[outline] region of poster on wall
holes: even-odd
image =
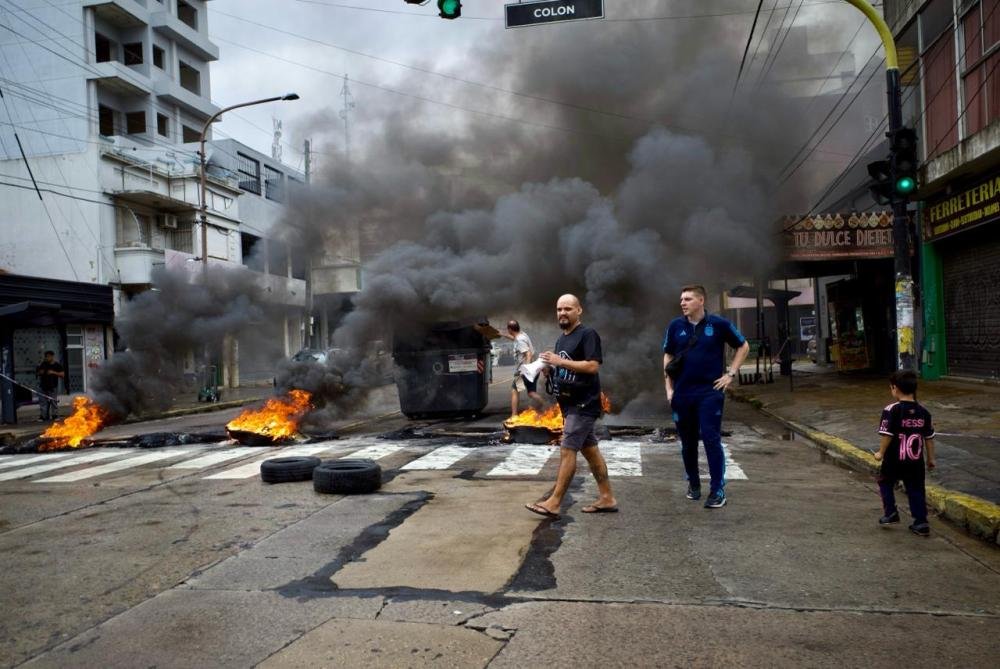
[[[817,321],[816,317],[799,317],[800,335],[800,339],[803,341],[809,341],[816,337]]]
[[[88,386],[91,376],[94,372],[102,363],[105,358],[105,348],[104,327],[100,325],[86,325],[84,328],[84,365],[85,387]]]

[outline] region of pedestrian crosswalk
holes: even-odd
[[[40,454],[5,456],[0,461],[0,483],[23,482],[55,485],[119,477],[131,472],[161,471],[162,475],[191,476],[208,481],[239,481],[258,478],[261,463],[270,457],[317,456],[326,459],[366,458],[380,461],[386,470],[397,470],[401,473],[455,469],[472,470],[491,478],[540,476],[548,465],[546,476],[553,476],[559,461],[559,447],[526,445],[490,445],[475,447],[437,442],[431,445],[414,441],[392,442],[369,436],[311,444],[282,447],[249,447],[198,445],[150,450],[103,448]],[[641,477],[652,460],[666,463],[672,470],[680,467],[679,455],[674,448],[644,442],[611,440],[599,444],[611,477]],[[727,481],[748,480],[745,471],[733,458],[732,449],[726,444]],[[707,466],[702,455],[702,471],[707,476]]]

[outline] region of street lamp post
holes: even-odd
[[[224,108],[214,114],[207,120],[202,129],[199,140],[200,180],[200,202],[201,254],[203,280],[207,287],[208,275],[208,238],[207,231],[208,227],[207,208],[207,177],[206,173],[207,163],[205,144],[206,135],[211,124],[224,113],[238,108],[278,101],[288,101],[300,99],[298,95],[294,93],[236,104]],[[204,350],[206,370],[210,370],[210,347],[207,342]],[[213,394],[217,401],[218,395]]]
[[[907,208],[908,196],[893,190],[891,197],[893,218],[896,330],[896,368],[913,370],[916,365],[914,338],[914,304],[913,283],[910,266],[910,251]],[[895,42],[890,28],[882,16],[865,0],[845,0],[850,4],[861,10],[878,31],[885,51],[888,109],[888,135],[893,138],[902,126],[901,82]],[[892,168],[894,183],[896,167]]]
[[[207,200],[206,193],[207,189],[206,172],[207,163],[205,149],[206,136],[210,125],[224,113],[238,108],[279,101],[290,101],[299,99],[298,93],[290,93],[280,96],[276,96],[258,100],[241,103],[225,107],[211,116],[204,125],[199,140],[200,178],[200,201],[201,257],[204,271],[207,272],[208,267],[207,218]]]

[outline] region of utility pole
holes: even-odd
[[[355,107],[352,95],[349,88],[348,75],[345,74],[343,87],[340,93],[343,99],[343,107],[339,114],[344,122],[345,160],[348,171],[351,163],[350,142],[350,125],[349,120],[350,114]]]
[[[914,339],[914,310],[913,283],[910,266],[909,221],[907,213],[908,195],[894,190],[889,195],[893,214],[896,333],[896,369],[915,370],[916,362]],[[895,42],[890,28],[881,15],[865,0],[846,0],[860,10],[876,28],[883,43],[885,52],[888,108],[888,133],[892,154],[890,158],[891,183],[895,184],[898,176],[895,138],[902,128],[901,83]]]
[[[319,346],[316,340],[314,322],[314,303],[313,278],[313,260],[314,250],[306,250],[306,305],[308,329],[306,347],[315,348],[325,347],[325,341]],[[307,138],[304,142],[304,179],[306,184],[310,184],[311,174],[311,142]]]
[[[307,139],[304,142],[304,176],[306,184],[310,183],[311,173],[311,141]]]
[[[272,158],[279,162],[282,160],[282,147],[281,143],[282,131],[282,121],[276,118],[272,118],[273,128],[272,153],[271,154]]]

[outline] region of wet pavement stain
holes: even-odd
[[[575,520],[563,513],[558,520],[550,519],[542,520],[534,532],[528,550],[520,567],[503,589],[505,591],[535,591],[554,590],[556,586],[555,568],[550,557],[561,547],[567,526]],[[574,493],[581,492],[583,485],[582,479],[577,477],[573,482],[563,501],[563,508],[570,508],[574,503]]]
[[[341,590],[331,578],[345,565],[356,560],[388,538],[390,532],[434,498],[433,493],[418,493],[418,498],[407,503],[400,508],[386,516],[384,520],[367,527],[349,544],[341,548],[336,558],[310,576],[289,583],[273,589],[284,597],[300,599],[302,601],[317,597],[328,597]]]

